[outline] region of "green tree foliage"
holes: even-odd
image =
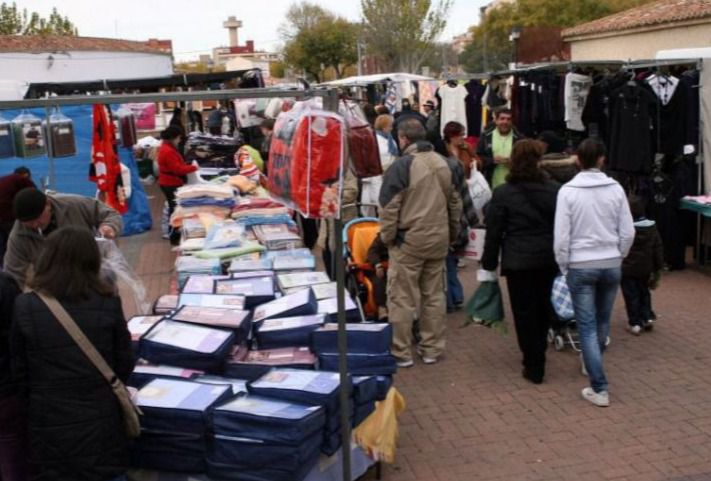
[[[298,71],[304,71],[314,77],[318,83],[322,80],[324,70],[330,68],[335,72],[337,77],[341,78],[345,67],[357,63],[357,54],[356,47],[358,35],[358,26],[314,4],[307,2],[291,5],[286,17],[286,23],[279,29],[285,42],[283,53],[286,63]]]
[[[512,45],[508,37],[513,27],[544,26],[568,28],[647,3],[655,0],[518,0],[514,3],[501,5],[488,11],[482,23],[472,28],[473,40],[460,56],[460,62],[468,72],[479,72],[503,69],[512,58]]]
[[[446,20],[453,0],[438,0],[436,4],[431,0],[361,0],[363,22],[363,36],[370,54],[376,56],[387,71],[401,71],[413,73],[417,72],[434,50],[436,41],[446,27]]]
[[[27,9],[20,10],[14,2],[10,4],[3,2],[0,6],[0,34],[7,35],[55,35],[74,36],[78,35],[78,31],[72,22],[65,16],[60,15],[55,7],[47,19],[36,12],[28,12]]]

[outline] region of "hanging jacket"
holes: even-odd
[[[194,172],[198,170],[196,165],[186,164],[175,146],[171,142],[164,141],[161,145],[159,149],[157,158],[159,167],[159,175],[158,182],[160,186],[169,187],[181,187],[186,183],[185,176],[190,173]]]
[[[628,255],[624,260],[622,266],[622,270],[623,276],[637,278],[645,281],[649,279],[653,272],[658,272],[663,268],[664,264],[662,241],[654,221],[645,219],[640,219],[634,223],[635,233],[634,241]]]
[[[584,170],[560,189],[556,207],[554,248],[557,262],[562,272],[566,273],[570,264],[619,259],[621,264],[622,259],[626,257],[633,242],[635,232],[628,202],[624,191],[618,182],[596,169]]]
[[[17,297],[11,337],[13,371],[21,396],[25,400],[28,412],[28,431],[30,442],[30,463],[39,473],[33,481],[106,481],[125,473],[129,462],[128,444],[125,436],[121,409],[111,387],[41,300],[33,292]],[[134,366],[129,334],[123,314],[119,297],[107,297],[94,293],[86,300],[75,302],[60,301],[79,327],[122,381],[126,382]]]
[[[409,145],[405,150],[403,156],[397,159],[385,174],[379,200],[382,207],[380,216],[381,238],[387,247],[398,246],[405,254],[422,259],[443,259],[447,256],[450,245],[456,240],[459,233],[462,210],[462,200],[456,186],[455,176],[447,160],[435,152],[431,143],[423,141]]]

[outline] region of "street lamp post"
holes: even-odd
[[[518,27],[513,27],[510,34],[509,39],[513,44],[513,65],[515,69],[518,62],[518,42],[521,36],[521,29]]]

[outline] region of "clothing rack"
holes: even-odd
[[[50,117],[51,109],[62,106],[73,105],[144,103],[175,101],[227,100],[263,98],[294,98],[302,100],[318,97],[322,97],[324,109],[338,113],[338,89],[329,87],[312,89],[305,82],[303,91],[297,89],[289,90],[274,88],[234,89],[203,91],[156,93],[94,95],[71,95],[12,101],[0,101],[0,110],[41,108],[45,109],[46,114],[47,130],[51,128]],[[341,426],[342,434],[342,456],[343,480],[351,480],[351,452],[348,448],[351,444],[350,432],[349,403],[350,384],[347,366],[347,343],[345,297],[345,267],[343,261],[335,262],[337,286],[339,369],[341,387],[348,385],[348,389],[340,389]],[[54,185],[54,163],[51,154],[51,140],[48,136],[48,150],[50,186]],[[336,246],[335,253],[343,252],[343,240],[341,235],[335,235]],[[334,221],[336,234],[340,233],[344,227],[339,215]]]

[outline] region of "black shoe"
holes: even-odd
[[[543,380],[543,375],[534,375],[526,368],[524,368],[522,372],[522,376],[526,379],[534,384],[542,384]]]

